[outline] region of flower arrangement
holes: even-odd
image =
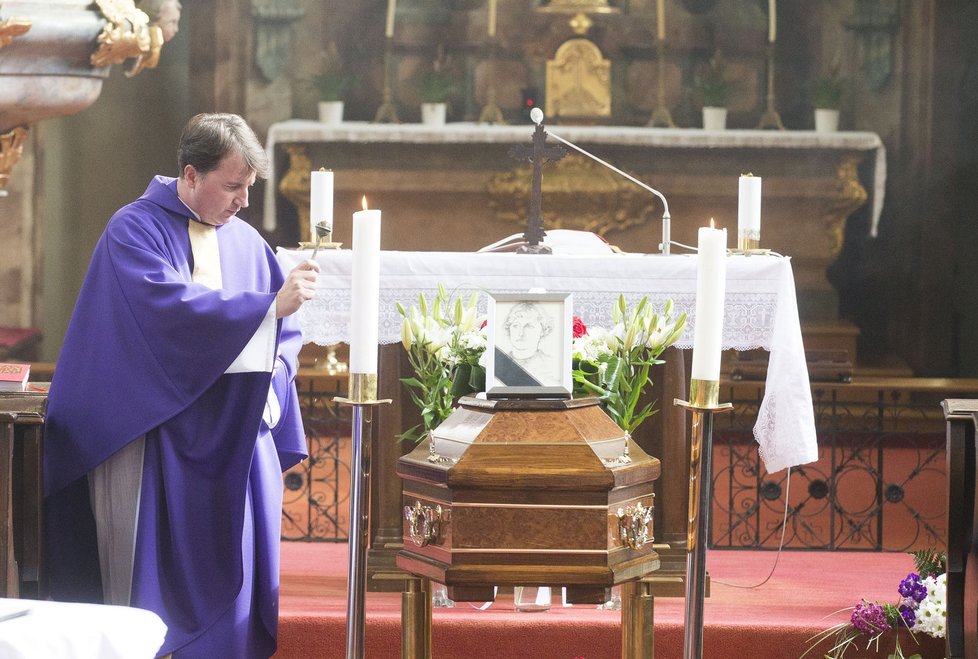
[[[575,395],[593,395],[598,397],[606,412],[629,435],[645,420],[655,412],[654,403],[649,402],[639,408],[644,387],[653,384],[649,375],[651,366],[663,362],[659,358],[663,350],[677,341],[682,335],[686,326],[686,313],[673,318],[673,302],[668,300],[661,312],[655,312],[647,297],[643,297],[632,311],[628,310],[624,296],[620,295],[613,309],[612,316],[614,327],[610,330],[599,328],[588,329],[579,318],[575,318],[572,360]]]
[[[701,98],[703,106],[716,107],[726,107],[733,85],[726,77],[725,68],[719,53],[717,53],[709,62],[703,74],[696,78],[695,87]]]
[[[448,59],[445,55],[443,45],[438,45],[437,54],[430,69],[422,75],[420,91],[423,103],[446,103],[456,90],[456,83],[448,65]]]
[[[317,72],[308,80],[317,91],[322,101],[341,101],[343,94],[352,81],[352,76],[343,71],[338,51],[335,43],[331,43],[328,48],[320,53],[320,66]]]
[[[402,316],[402,342],[416,377],[401,379],[422,414],[422,423],[403,432],[399,438],[419,442],[451,414],[456,399],[461,396],[483,390],[485,382],[485,369],[479,362],[485,350],[486,342],[484,323],[476,317],[478,293],[473,294],[466,303],[460,298],[451,300],[445,287],[439,283],[437,295],[429,302],[423,293],[419,295],[418,305],[407,309],[398,302],[397,309]]]
[[[905,628],[915,640],[914,633],[919,632],[935,638],[945,637],[946,613],[946,552],[929,549],[912,552],[916,570],[901,581],[897,589],[901,597],[897,604],[880,604],[863,600],[853,607],[849,622],[838,624],[814,636],[810,641],[814,641],[802,657],[830,638],[832,645],[824,656],[828,659],[842,659],[853,646],[858,646],[865,639],[867,651],[871,647],[878,651],[880,642],[889,631],[894,631],[894,650],[889,659],[922,659],[919,654],[905,655],[900,645],[898,631]]]
[[[840,76],[838,67],[833,66],[829,72],[812,80],[809,86],[809,93],[812,104],[815,108],[826,109],[839,109],[846,90],[846,80]]]
[[[458,397],[485,390],[484,354],[486,347],[485,320],[477,316],[477,292],[466,301],[451,298],[444,286],[439,285],[437,294],[430,301],[423,293],[409,310],[399,303],[397,308],[402,317],[402,342],[415,375],[401,380],[421,412],[422,422],[401,434],[399,438],[419,442],[450,415]],[[649,374],[652,366],[661,362],[659,355],[683,334],[686,326],[686,313],[674,318],[671,299],[659,313],[645,297],[630,311],[622,294],[612,309],[613,328],[586,327],[580,318],[574,317],[572,371],[575,396],[597,396],[606,412],[627,433],[632,433],[641,423],[655,412],[654,403],[642,403],[641,394],[652,382]]]

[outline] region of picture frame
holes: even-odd
[[[572,322],[572,295],[568,293],[523,293],[519,294],[490,294],[488,300],[486,377],[486,398],[570,398],[572,393],[572,378],[571,363],[573,335]]]

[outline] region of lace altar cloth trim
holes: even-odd
[[[467,297],[478,290],[480,308],[484,314],[489,293],[518,293],[538,288],[553,293],[572,293],[572,310],[589,326],[611,327],[611,310],[620,293],[625,295],[631,309],[645,294],[658,309],[671,297],[678,311],[688,313],[688,327],[677,346],[691,349],[695,324],[696,257],[691,255],[614,255],[602,256],[445,252],[382,252],[380,257],[379,342],[388,344],[400,342],[402,319],[396,308],[396,301],[407,307],[415,305],[421,292],[431,300],[441,282],[452,295]],[[764,348],[770,352],[766,392],[755,431],[768,472],[817,460],[813,411],[790,259],[784,257],[732,255],[727,260],[723,348],[741,350]],[[352,251],[331,249],[316,256],[321,269],[316,296],[297,312],[305,343],[328,345],[349,341]],[[311,255],[311,251],[279,249],[277,257],[285,272]]]

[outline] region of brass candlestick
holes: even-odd
[[[393,100],[391,85],[391,72],[393,56],[392,51],[392,38],[388,37],[386,42],[384,59],[383,94],[382,104],[378,109],[374,119],[374,123],[400,123],[397,113],[396,107]]]
[[[657,43],[658,74],[657,87],[657,105],[647,125],[650,127],[663,127],[674,128],[675,126],[670,112],[666,106],[665,97],[665,39],[659,39]]]
[[[486,98],[486,103],[480,113],[478,121],[480,123],[498,124],[503,125],[506,123],[503,118],[501,110],[497,104],[496,97],[495,74],[496,52],[496,42],[494,37],[492,37],[490,43],[488,63],[488,84]]]
[[[349,398],[336,397],[333,401],[353,406],[350,488],[350,516],[346,654],[346,659],[364,659],[365,623],[366,553],[368,538],[368,508],[365,504],[369,490],[369,442],[365,440],[363,431],[364,423],[370,424],[372,408],[382,403],[390,403],[391,399],[377,400],[377,373],[349,373]],[[364,417],[365,407],[368,414],[365,422]]]
[[[775,71],[774,60],[775,42],[769,42],[767,53],[767,101],[766,110],[761,117],[758,128],[763,129],[770,129],[785,130],[779,114],[775,108]]]
[[[684,659],[703,659],[703,613],[705,593],[705,562],[706,546],[708,541],[712,495],[712,448],[713,418],[715,413],[733,410],[732,403],[719,404],[719,380],[692,379],[690,385],[690,402],[675,399],[673,403],[692,411],[689,474],[689,498],[687,544],[686,606],[685,613]]]

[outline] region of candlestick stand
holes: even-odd
[[[766,110],[761,117],[758,128],[763,129],[770,129],[785,130],[779,114],[775,108],[775,71],[774,60],[775,42],[770,42],[768,46],[767,57],[767,101]]]
[[[659,39],[657,45],[658,72],[657,89],[657,106],[653,112],[648,124],[649,127],[665,127],[674,128],[675,126],[665,101],[665,39]]]
[[[692,379],[690,386],[690,402],[675,399],[673,403],[692,411],[689,474],[689,497],[687,543],[687,566],[685,604],[684,659],[703,659],[703,634],[704,624],[703,613],[705,593],[705,557],[709,534],[712,497],[712,448],[713,418],[715,413],[733,410],[732,403],[718,404],[719,381]]]
[[[369,455],[369,446],[364,440],[364,411],[367,412],[366,424],[370,424],[374,405],[390,403],[391,399],[377,400],[377,374],[351,373],[349,377],[349,398],[335,397],[334,402],[353,406],[351,471],[350,482],[350,518],[348,586],[346,643],[346,659],[364,659],[365,598],[366,582],[366,555],[369,508],[364,507],[364,502],[369,491],[370,464]]]
[[[729,250],[729,253],[736,254],[743,254],[748,256],[753,255],[767,255],[771,253],[770,248],[763,248],[759,247],[760,241],[759,237],[752,237],[748,234],[742,234],[738,233],[738,245],[736,249]]]
[[[392,58],[393,60],[392,47],[392,38],[388,37],[386,43],[384,60],[383,91],[382,105],[378,109],[374,121],[376,123],[400,123],[393,99],[391,78]]]
[[[486,96],[486,103],[480,113],[478,123],[484,123],[506,125],[501,110],[497,104],[496,95],[496,74],[495,70],[496,58],[496,43],[494,37],[490,43],[488,63],[488,84]]]

